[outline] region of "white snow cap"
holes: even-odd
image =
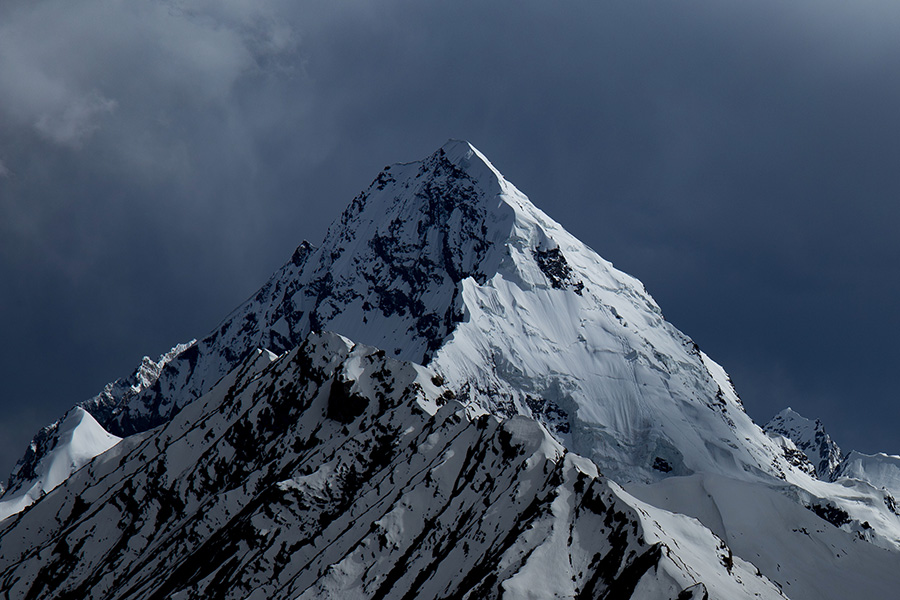
[[[73,473],[89,462],[96,456],[108,450],[119,442],[120,438],[108,433],[89,413],[79,407],[74,407],[63,419],[59,427],[58,441],[56,446],[40,463],[36,479],[32,481],[29,488],[0,502],[0,521],[23,510],[42,496],[60,485]]]

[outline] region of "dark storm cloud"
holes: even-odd
[[[0,307],[5,317],[0,403],[4,405],[0,470],[5,471],[35,429],[150,355],[203,333],[260,284],[303,237],[317,243],[331,219],[387,163],[424,157],[450,136],[471,139],[535,202],[608,259],[643,280],[672,320],[732,373],[753,417],[763,420],[785,405],[824,419],[842,443],[865,450],[900,450],[890,375],[900,323],[897,316],[900,131],[900,41],[900,7],[890,1],[702,2],[325,2],[274,0],[135,0],[7,2],[0,10]]]

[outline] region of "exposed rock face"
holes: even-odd
[[[798,449],[805,453],[814,466],[816,475],[821,479],[828,481],[832,480],[837,473],[843,459],[842,451],[825,430],[823,425],[817,418],[814,422],[802,416],[790,408],[786,408],[767,423],[764,428],[768,432],[781,435],[792,440]]]

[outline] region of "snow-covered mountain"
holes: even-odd
[[[568,447],[599,461],[610,473],[647,480],[702,471],[790,475],[791,465],[782,452],[745,414],[725,372],[663,318],[659,308],[638,280],[617,270],[539,210],[468,143],[452,141],[424,161],[388,167],[354,201],[330,229],[320,249],[303,243],[288,263],[257,293],[206,338],[163,358],[155,378],[109,386],[100,396],[82,405],[111,433],[123,437],[163,423],[208,389],[258,346],[280,353],[300,342],[311,330],[328,329],[388,351],[395,358],[431,365],[446,377],[467,402],[499,415],[531,414]]]
[[[781,435],[793,441],[798,449],[805,453],[815,468],[816,475],[823,480],[832,480],[840,468],[843,458],[841,450],[826,431],[822,423],[817,419],[813,421],[804,417],[790,408],[786,408],[770,420],[764,427],[765,431],[775,434]]]
[[[75,407],[57,424],[53,425],[53,439],[57,442],[38,463],[30,480],[19,480],[17,486],[9,489],[8,499],[0,500],[0,521],[19,512],[62,483],[73,473],[89,462],[96,456],[103,453],[118,443],[121,439],[105,431],[90,414],[80,407]]]
[[[26,598],[449,598],[550,597],[619,598],[782,597],[776,586],[695,521],[644,505],[598,473],[592,462],[566,452],[533,420],[517,416],[502,422],[487,414],[473,419],[433,372],[332,334],[313,335],[298,348],[279,357],[260,351],[160,429],[129,438],[79,472],[30,511],[0,527],[0,594]]]
[[[726,372],[669,323],[639,281],[617,270],[538,209],[468,142],[451,141],[423,161],[387,167],[333,224],[319,248],[304,242],[263,287],[203,340],[179,346],[79,406],[120,444],[85,466],[74,461],[53,477],[53,486],[73,475],[29,510],[0,523],[0,589],[40,597],[63,597],[57,590],[83,597],[199,597],[203,594],[272,597],[546,597],[551,589],[562,597],[777,597],[836,598],[853,589],[875,598],[899,584],[900,519],[890,491],[849,475],[838,479],[827,452],[841,453],[820,428],[787,411],[762,430],[747,416]],[[25,508],[50,467],[72,444],[59,423],[44,429],[12,476],[2,504]]]

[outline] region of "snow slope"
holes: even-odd
[[[30,480],[27,488],[22,486],[10,489],[0,502],[0,520],[19,512],[62,483],[73,473],[89,462],[96,456],[115,446],[121,439],[103,429],[92,416],[80,407],[75,407],[62,419],[58,429],[56,446],[41,461],[34,479]]]
[[[675,477],[650,485],[636,483],[627,486],[628,491],[654,506],[697,518],[728,544],[735,554],[751,562],[776,583],[793,600],[819,600],[825,598],[892,598],[899,584],[897,566],[900,562],[899,552],[879,547],[865,537],[868,532],[862,528],[849,529],[846,523],[841,529],[818,514],[829,514],[821,510],[834,502],[835,484],[823,484],[819,490],[824,497],[820,498],[798,488],[786,486],[780,489],[712,474],[698,474],[685,477]],[[852,491],[848,494],[845,489],[843,496],[857,496]]]
[[[4,597],[53,598],[449,598],[619,598],[664,599],[709,596],[716,598],[783,598],[780,590],[696,521],[643,504],[598,474],[592,462],[562,450],[534,420],[519,416],[501,422],[488,414],[472,419],[433,372],[332,334],[313,335],[296,349],[276,359],[260,351],[162,428],[130,438],[74,475],[30,510],[0,525],[0,592]]]
[[[865,454],[852,450],[843,461],[836,475],[835,479],[840,482],[842,478],[856,479],[870,484],[875,488],[885,490],[895,497],[900,497],[900,456],[879,453],[872,455]]]

